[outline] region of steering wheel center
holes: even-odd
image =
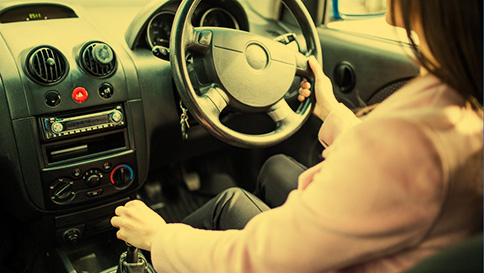
[[[256,70],[263,70],[269,66],[270,60],[269,55],[266,49],[261,45],[257,43],[251,43],[249,44],[248,44],[245,50],[245,55],[247,62],[251,68],[255,69]]]

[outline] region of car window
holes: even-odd
[[[386,21],[385,16],[386,8],[386,0],[328,0],[329,10],[329,17],[326,21],[326,26],[329,28],[345,31],[352,32],[363,35],[372,36],[385,39],[408,42],[405,31],[401,29],[391,26]]]
[[[240,0],[241,4],[248,6],[251,10],[257,13],[261,16],[267,18],[274,18],[279,10],[281,6],[281,1],[279,0],[266,0],[262,1],[258,0]]]

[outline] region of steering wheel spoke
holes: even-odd
[[[206,110],[207,115],[208,115],[212,118],[219,118],[220,114],[229,104],[229,98],[225,91],[219,87],[213,85],[206,88],[202,91],[202,95],[198,97],[200,104],[203,104]]]
[[[186,36],[185,49],[200,54],[205,55],[207,52],[211,44],[213,35],[211,30],[209,28],[199,27],[194,27],[190,24],[190,26],[187,32],[190,32],[191,34]]]
[[[308,80],[314,78],[314,76],[308,64],[308,57],[299,52],[295,52],[296,68],[296,75],[308,79]]]
[[[283,99],[281,99],[281,100],[271,107],[271,108],[267,113],[277,125],[277,127],[283,128],[284,127],[288,126],[288,125],[298,121],[298,115],[291,108],[287,102]]]

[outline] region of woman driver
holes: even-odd
[[[186,220],[193,226],[180,223],[166,224],[164,220],[140,201],[133,201],[117,208],[111,222],[113,226],[118,228],[117,237],[150,252],[154,268],[160,272],[401,272],[411,267],[424,258],[450,245],[463,240],[482,230],[482,158],[483,136],[482,101],[482,0],[457,1],[425,0],[389,0],[388,22],[406,29],[415,53],[415,60],[421,67],[421,75],[376,107],[372,112],[360,119],[333,97],[331,85],[318,63],[312,59],[309,63],[315,75],[315,89],[317,100],[314,113],[324,121],[318,138],[326,148],[323,154],[324,161],[305,171],[294,163],[287,163],[294,167],[294,173],[302,172],[286,200],[270,200],[285,193],[273,193],[279,182],[292,184],[276,177],[264,175],[257,194],[264,201],[240,189],[224,192]],[[309,83],[302,82],[300,92],[301,101],[309,95]],[[221,231],[198,229],[191,226],[215,228],[241,228]],[[419,46],[415,46],[413,32],[418,36]],[[270,171],[274,167],[264,166],[264,171]]]

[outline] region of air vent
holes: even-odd
[[[44,46],[37,48],[30,53],[28,60],[28,70],[31,77],[39,83],[49,85],[54,84],[59,82],[63,79],[67,72],[67,63],[65,57],[58,50],[51,47]]]
[[[116,68],[116,58],[114,53],[110,46],[104,43],[100,42],[92,42],[83,47],[81,54],[81,65],[87,72],[93,76],[102,78],[107,77],[113,74]]]

